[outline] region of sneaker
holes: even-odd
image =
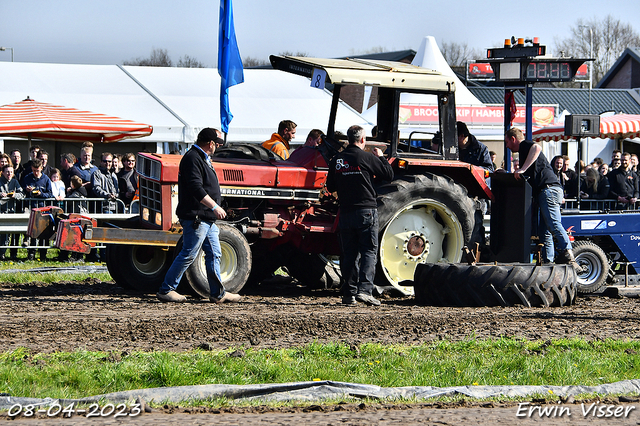
[[[211,297],[209,301],[216,303],[231,303],[238,302],[242,299],[241,295],[228,292],[225,292],[225,294],[223,297],[219,299],[215,297]]]
[[[356,301],[358,301],[366,304],[370,306],[377,306],[381,305],[381,302],[373,297],[373,296],[362,293],[358,293],[355,297]]]
[[[181,295],[175,291],[170,291],[170,292],[166,294],[158,293],[156,295],[159,300],[163,302],[182,302],[186,301],[186,297],[182,295]]]
[[[356,298],[354,295],[350,295],[348,296],[343,296],[342,299],[342,304],[345,305],[354,305],[357,303]]]

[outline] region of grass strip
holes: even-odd
[[[340,343],[328,344],[313,343],[302,347],[274,350],[268,349],[238,348],[216,351],[197,350],[183,353],[161,352],[110,353],[83,351],[35,354],[23,348],[0,354],[0,391],[15,396],[66,398],[76,398],[113,392],[145,388],[213,384],[251,384],[322,380],[363,383],[388,387],[411,386],[518,385],[595,385],[640,377],[640,342],[624,340],[587,341],[582,339],[556,340],[543,342],[511,338],[484,340],[470,338],[464,341],[440,341],[418,346],[386,346],[378,344],[364,344],[358,347]]]
[[[18,272],[14,273],[0,273],[0,282],[3,283],[19,284],[36,282],[50,284],[64,282],[82,282],[88,279],[93,279],[105,282],[111,282],[113,279],[108,272],[96,272],[76,273],[54,272],[39,273],[29,272]]]

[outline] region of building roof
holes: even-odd
[[[635,90],[627,89],[595,89],[590,91],[586,89],[560,88],[539,88],[533,87],[533,104],[559,105],[559,112],[566,110],[572,114],[600,114],[611,111],[616,113],[635,114],[640,114],[640,96]],[[504,104],[504,87],[469,87],[470,91],[481,101],[486,104]],[[519,91],[515,91],[516,104],[525,104],[525,95]],[[591,111],[589,111],[589,97],[591,97]]]
[[[631,47],[625,49],[625,50],[614,64],[610,68],[604,76],[598,83],[595,88],[607,87],[609,84],[621,70],[622,68],[629,59],[635,60],[635,62],[640,64],[640,48],[629,48]]]
[[[358,55],[351,55],[347,57],[343,57],[338,59],[354,58],[361,59],[368,59],[384,61],[404,62],[411,63],[417,52],[409,48],[409,50],[404,50],[387,52],[377,53]]]

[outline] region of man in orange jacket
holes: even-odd
[[[278,131],[277,133],[273,133],[270,139],[262,143],[262,147],[271,151],[278,157],[283,160],[287,160],[289,157],[290,142],[295,136],[297,124],[290,120],[284,120],[279,123]]]

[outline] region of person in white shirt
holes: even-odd
[[[57,200],[63,200],[66,194],[66,190],[65,185],[61,178],[61,173],[59,169],[55,168],[51,168],[50,178],[52,185],[52,189],[53,197]]]

